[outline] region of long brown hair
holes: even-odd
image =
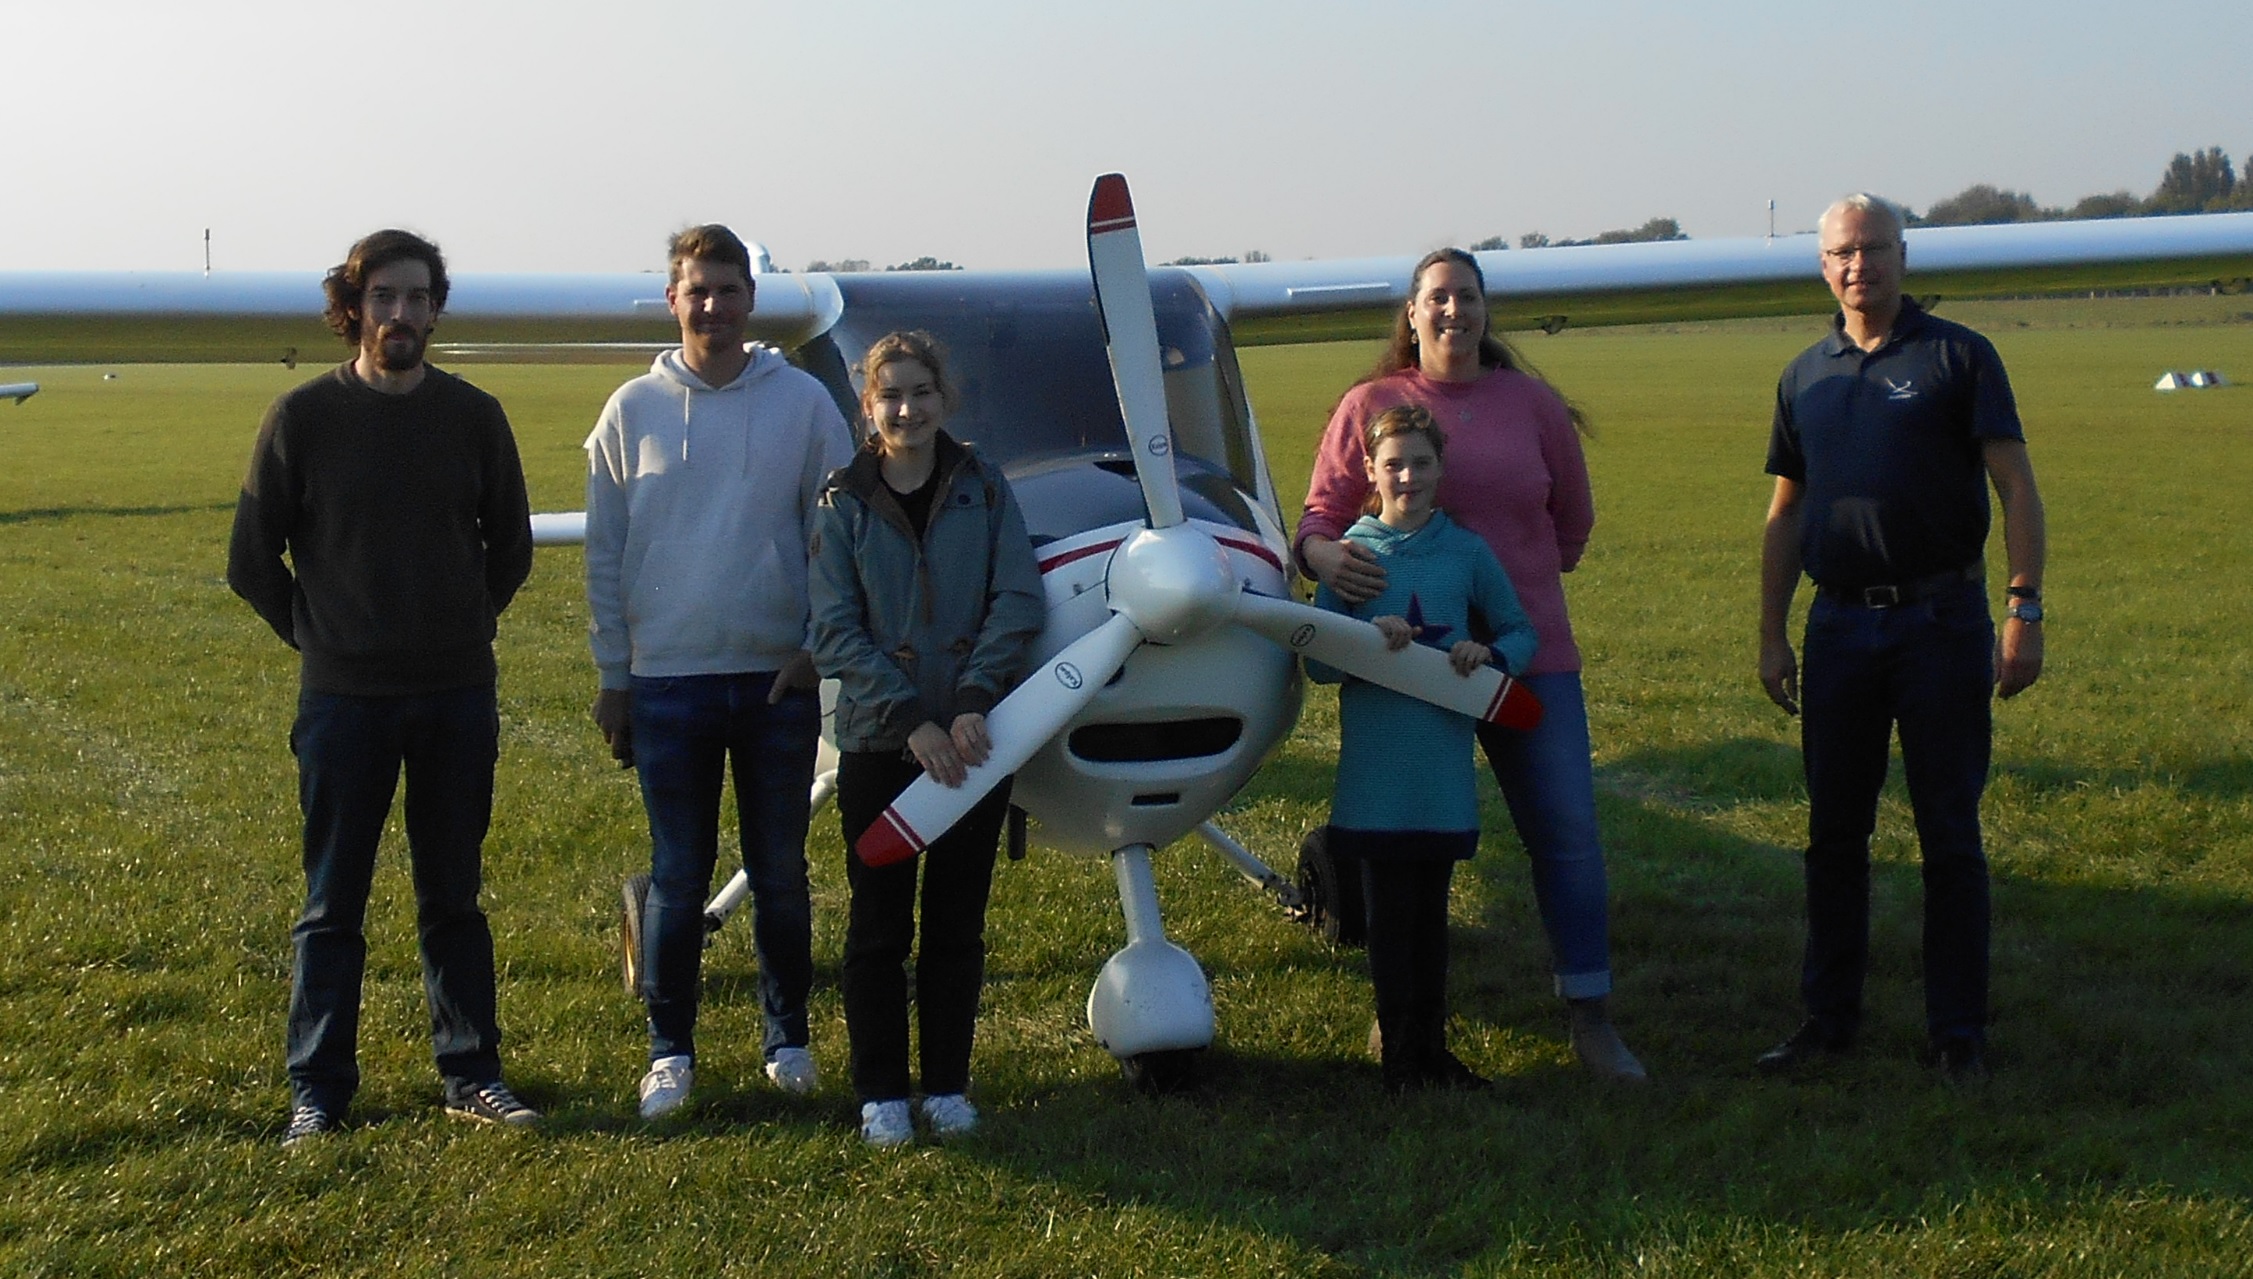
[[[1355,382],[1356,386],[1420,367],[1419,350],[1411,314],[1422,276],[1432,267],[1448,261],[1469,269],[1478,286],[1482,303],[1489,302],[1483,273],[1472,253],[1452,246],[1433,250],[1418,261],[1411,275],[1410,302],[1396,311],[1387,346],[1374,367]],[[1490,304],[1479,344],[1479,364],[1482,369],[1502,368],[1520,372],[1550,387],[1553,392],[1558,389],[1503,338],[1493,331]],[[1591,439],[1595,433],[1583,410],[1559,391],[1576,430]]]

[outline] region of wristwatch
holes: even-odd
[[[2007,610],[2007,617],[2029,624],[2042,622],[2044,618],[2044,609],[2038,598],[2030,599],[2012,599]]]

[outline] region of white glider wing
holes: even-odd
[[[298,339],[321,341],[319,273],[67,272],[0,272],[0,360],[240,358]],[[1478,255],[1498,325],[1509,328],[1584,326],[1824,311],[1833,305],[1819,278],[1817,237],[1807,235],[1490,251]],[[2253,212],[1911,230],[1908,235],[1909,288],[1925,299],[2180,285],[2243,288],[2253,277]],[[1189,274],[1226,318],[1241,345],[1379,336],[1405,298],[1414,256],[1162,268]],[[659,274],[460,274],[454,276],[442,337],[448,341],[543,344],[665,339],[671,327]],[[829,330],[844,312],[839,280],[825,273],[759,273],[752,336],[791,349]]]

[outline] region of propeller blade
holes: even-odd
[[[1395,691],[1477,719],[1523,730],[1537,726],[1544,710],[1535,694],[1491,664],[1465,676],[1458,675],[1442,651],[1413,643],[1399,651],[1387,650],[1382,634],[1370,623],[1297,602],[1245,592],[1239,598],[1236,621],[1294,652]]]
[[[1183,511],[1176,481],[1158,340],[1145,264],[1129,190],[1123,175],[1109,174],[1096,179],[1087,216],[1089,260],[1115,386],[1152,528],[1166,528],[1183,522]]]
[[[986,762],[969,769],[961,787],[949,788],[924,775],[913,782],[855,842],[855,852],[869,866],[882,866],[914,856],[963,817],[1003,779],[1016,772],[1107,684],[1144,637],[1125,615],[1115,615],[1068,646],[994,707],[986,721],[993,748]]]

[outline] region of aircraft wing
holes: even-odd
[[[337,342],[320,324],[320,273],[0,272],[0,360],[19,363],[136,359],[240,360],[336,350]],[[1506,328],[1557,328],[1827,311],[1833,304],[1819,276],[1817,236],[1805,235],[1492,251],[1478,254],[1497,324]],[[1908,288],[1921,298],[1957,298],[2139,287],[2213,286],[2241,290],[2253,276],[2253,212],[1909,230]],[[677,332],[663,305],[658,274],[462,274],[456,274],[439,340],[451,345],[487,343],[502,347],[662,344]],[[1243,345],[1381,337],[1406,294],[1415,255],[1178,267],[1197,281]],[[760,273],[752,335],[792,348],[834,325],[844,309],[838,283],[826,273]]]
[[[0,271],[0,361],[11,363],[160,360],[268,360],[303,349],[316,362],[343,355],[343,347],[319,319],[324,307],[321,272],[114,272]],[[494,346],[502,353],[559,346],[646,346],[678,344],[678,330],[664,303],[664,277],[655,273],[577,274],[455,273],[438,342]],[[793,348],[832,326],[843,309],[839,292],[827,275],[776,273],[758,275],[754,337]]]
[[[1546,329],[1830,311],[1835,305],[1820,277],[1818,236],[1807,235],[1540,248],[1477,253],[1497,327]],[[2253,212],[1913,229],[1906,234],[1909,291],[1921,298],[1967,298],[2139,287],[2213,286],[2242,291],[2253,278]],[[1342,260],[1211,265],[1186,267],[1226,316],[1238,345],[1380,337],[1405,301],[1415,256]]]

